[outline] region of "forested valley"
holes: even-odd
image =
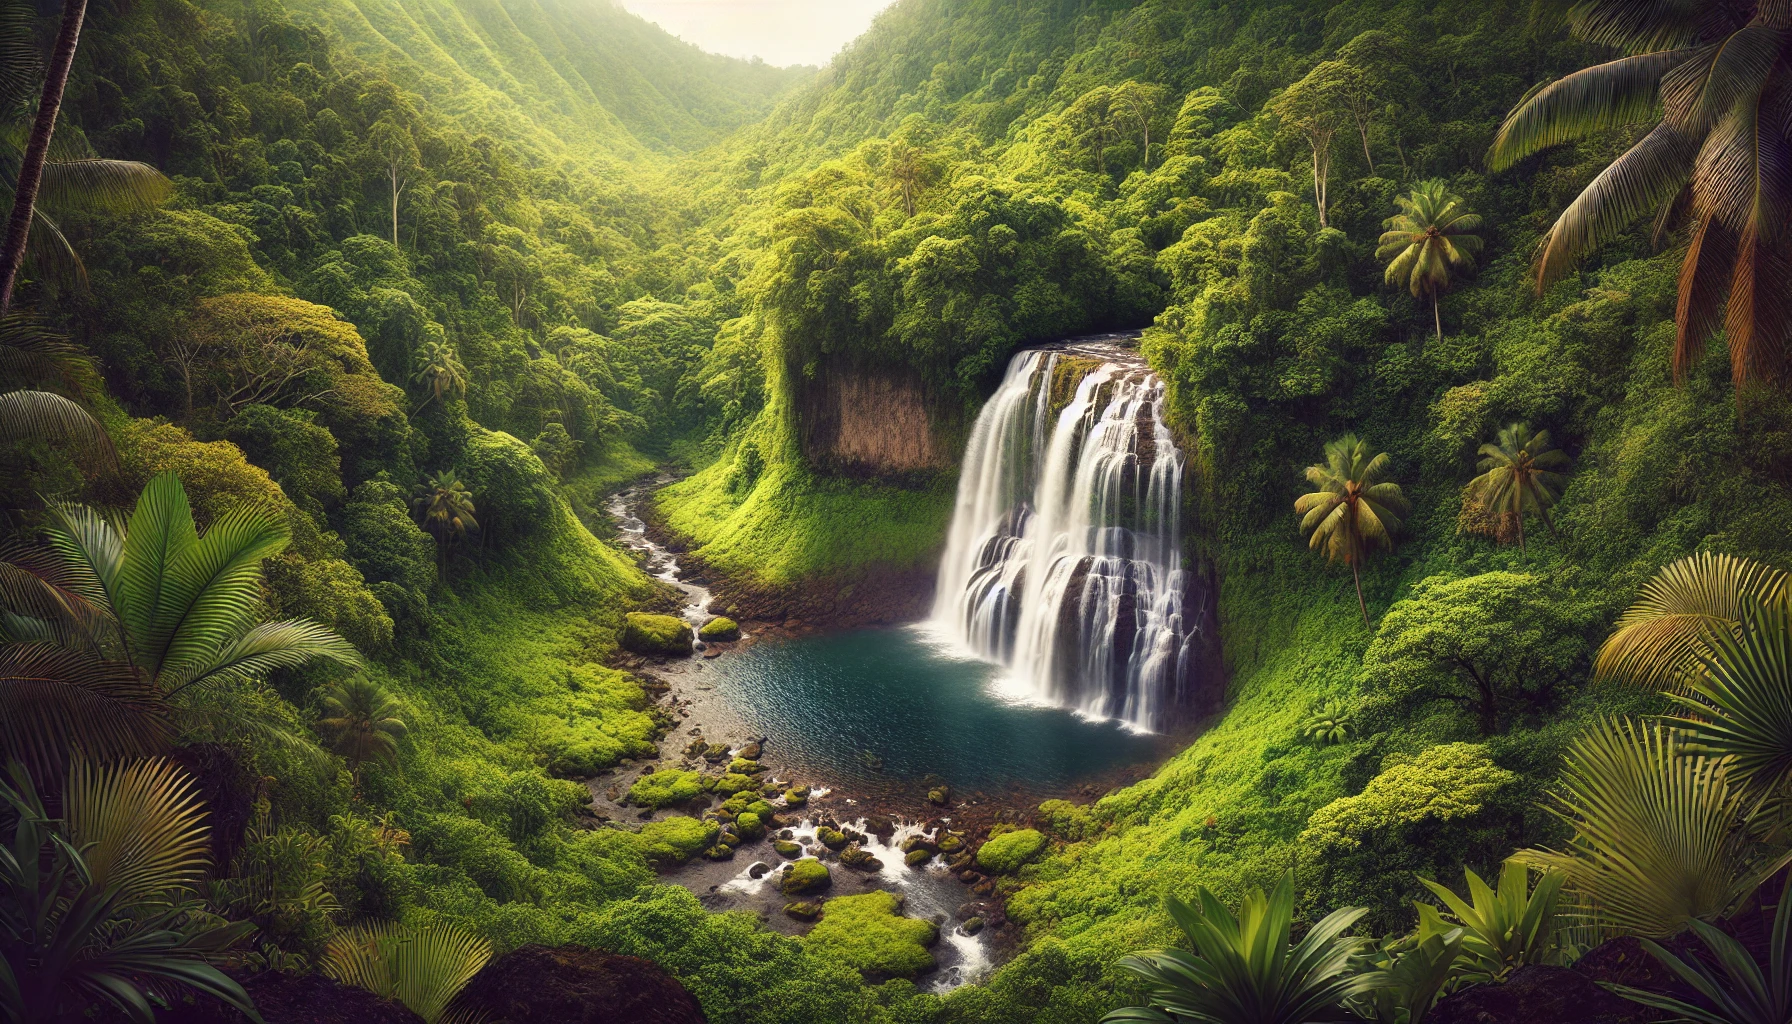
[[[0,497],[0,1020],[1081,1024],[1134,1022],[1792,1021],[1788,818],[1792,729],[1792,7],[1776,1],[1510,0],[899,0],[826,66],[783,68],[709,54],[602,0],[0,0]],[[1033,688],[975,721],[1032,723],[1006,742],[988,723],[937,764],[921,764],[959,696],[1014,677]],[[913,657],[924,620],[976,648],[899,702]],[[790,696],[777,685],[825,659],[839,680]]]

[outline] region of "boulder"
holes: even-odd
[[[949,786],[941,786],[928,790],[927,797],[930,804],[943,807],[950,806],[951,800],[951,791]]]
[[[728,772],[750,775],[762,772],[764,768],[758,761],[737,756],[729,763]]]
[[[786,865],[784,877],[780,885],[781,891],[788,895],[810,894],[826,888],[831,882],[831,874],[827,866],[818,860],[810,859],[802,859]]]
[[[829,849],[838,851],[846,847],[849,842],[847,835],[839,830],[824,825],[817,829],[817,839],[821,844]]]
[[[680,983],[651,961],[575,945],[552,947],[526,945],[492,961],[473,978],[463,997],[469,1005],[486,1013],[493,1024],[707,1024],[699,1003]]]
[[[737,623],[732,619],[722,616],[715,616],[706,621],[699,631],[699,638],[706,642],[731,642],[739,639],[741,631]]]
[[[784,791],[783,796],[787,806],[794,808],[803,806],[807,803],[810,791],[808,786],[793,787]]]
[[[968,936],[974,936],[980,932],[984,927],[985,923],[983,918],[979,916],[973,916],[964,921],[961,926],[962,932]]]
[[[754,740],[745,745],[737,752],[737,756],[748,759],[756,760],[760,758],[763,751],[763,746],[761,741]]]
[[[803,849],[797,842],[785,840],[777,840],[772,843],[773,849],[782,857],[793,860],[800,858],[803,854]]]
[[[909,851],[905,856],[905,863],[910,867],[916,867],[925,864],[933,858],[933,852],[925,847],[918,847]]]
[[[267,1024],[422,1024],[422,1018],[402,1004],[382,998],[362,988],[344,984],[317,973],[297,974],[266,970],[252,975],[235,974]],[[211,998],[186,992],[155,1017],[162,1024],[248,1024],[246,1015]]]
[[[992,874],[1012,873],[1044,851],[1046,840],[1042,833],[1032,829],[1021,829],[993,837],[985,842],[975,855],[978,865]]]
[[[688,624],[674,616],[630,611],[625,618],[624,628],[620,641],[622,647],[635,653],[677,656],[689,656],[693,649],[693,638]]]
[[[802,921],[814,921],[821,916],[823,909],[822,904],[813,902],[792,902],[784,905],[783,912],[791,918]]]

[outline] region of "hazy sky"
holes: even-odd
[[[865,31],[876,14],[893,0],[618,0],[622,7],[657,24],[678,37],[713,52],[744,58],[757,56],[774,65],[824,64],[845,44]]]

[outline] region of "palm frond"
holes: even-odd
[[[1549,147],[1605,129],[1648,120],[1657,112],[1660,77],[1694,56],[1686,50],[1672,50],[1622,58],[1567,75],[1520,102],[1502,124],[1487,157],[1491,170],[1506,170],[1517,161]]]
[[[53,209],[77,209],[97,213],[118,215],[144,211],[157,207],[172,195],[173,183],[153,167],[138,161],[90,158],[45,163],[38,199]]]
[[[320,969],[330,977],[400,1001],[429,1024],[437,1024],[447,1014],[451,1003],[492,956],[490,943],[448,922],[440,920],[420,925],[389,923],[359,925],[341,930],[331,942]]]
[[[1636,220],[1671,200],[1690,180],[1692,162],[1697,150],[1693,140],[1671,124],[1662,123],[1614,161],[1591,182],[1563,212],[1549,231],[1536,263],[1539,287],[1545,287],[1562,278],[1580,257],[1627,230]]]
[[[89,283],[86,268],[78,253],[54,219],[45,209],[34,206],[28,232],[25,260],[40,277],[57,285],[85,292]]]
[[[117,889],[122,899],[131,903],[164,901],[180,889],[196,890],[210,861],[204,806],[196,786],[183,770],[161,758],[101,768],[79,760],[69,770],[65,812],[70,837],[80,846],[95,886]]]
[[[0,386],[41,389],[53,386],[78,396],[98,391],[100,379],[92,359],[66,339],[42,327],[36,319],[26,314],[14,312],[0,315]]]
[[[72,750],[93,758],[108,759],[152,753],[164,748],[173,736],[158,695],[125,664],[95,660],[85,652],[41,643],[14,643],[0,646],[0,751],[27,763],[40,778],[60,772]]]
[[[364,661],[357,649],[328,626],[303,619],[294,619],[259,624],[246,631],[237,639],[208,657],[182,662],[169,667],[161,680],[165,691],[172,695],[194,688],[258,678],[275,669],[293,667],[325,659],[352,668],[360,667]]]
[[[1614,680],[1658,688],[1685,688],[1697,671],[1701,636],[1712,633],[1734,631],[1753,608],[1786,600],[1786,573],[1754,561],[1727,554],[1701,552],[1666,565],[1643,587],[1636,601],[1619,617],[1613,632],[1600,649],[1594,665],[1595,680]]]
[[[162,473],[152,479],[140,494],[125,531],[118,587],[114,593],[114,604],[132,646],[134,656],[152,676],[159,667],[159,652],[166,648],[167,636],[157,637],[157,625],[174,619],[172,591],[175,587],[168,571],[178,557],[199,540],[185,491],[175,473]]]
[[[1746,611],[1738,629],[1724,623],[1701,635],[1697,656],[1704,671],[1693,678],[1690,695],[1674,695],[1691,715],[1674,721],[1684,730],[1689,748],[1719,758],[1730,758],[1739,777],[1767,790],[1774,787],[1792,771],[1792,608],[1783,601]]]
[[[189,667],[207,662],[247,628],[262,602],[261,561],[284,550],[290,538],[285,522],[270,509],[242,505],[221,514],[196,543],[186,546],[168,565],[162,587],[162,603],[148,635],[137,640],[138,656],[157,673],[184,673]]]
[[[85,464],[111,471],[117,468],[118,458],[111,440],[103,427],[87,410],[67,398],[51,392],[25,390],[0,393],[0,432],[9,443],[30,440],[68,447],[76,452]]]

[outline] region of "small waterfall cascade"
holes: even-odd
[[[1014,683],[1038,699],[1151,731],[1167,724],[1183,697],[1192,649],[1188,635],[1197,619],[1184,613],[1186,583],[1180,541],[1181,487],[1185,461],[1163,421],[1164,386],[1136,354],[1116,347],[1074,345],[1060,350],[1028,350],[1013,357],[1001,386],[976,418],[969,440],[932,616],[934,628],[980,657],[1007,667]]]

